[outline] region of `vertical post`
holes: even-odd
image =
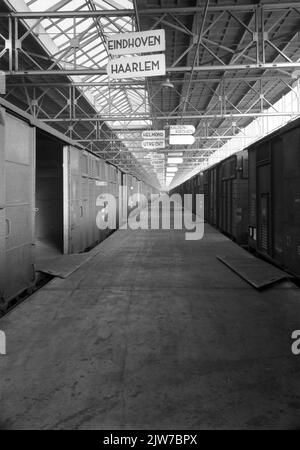
[[[36,89],[34,86],[33,91],[33,103],[32,101],[33,109],[33,115],[36,120],[37,116],[37,108],[36,93]]]
[[[299,114],[300,110],[300,80],[298,77],[297,82],[296,92],[297,98],[297,103],[298,109],[297,113]]]
[[[69,118],[71,121],[72,117],[72,87],[70,84],[69,89],[69,100],[68,98],[69,106]]]
[[[260,79],[260,112],[263,113],[264,101],[263,87],[262,83],[262,79]]]
[[[260,12],[261,18],[260,16],[261,28],[261,37],[262,55],[262,63],[264,63],[266,62],[265,53],[265,32],[264,15],[264,9],[262,4],[260,7]]]
[[[72,117],[75,121],[76,115],[76,93],[75,88],[76,87],[72,86]]]
[[[256,33],[257,55],[257,63],[260,64],[264,64],[265,62],[265,36],[264,15],[264,9],[262,5],[258,5],[255,10],[255,23]]]
[[[69,206],[70,202],[69,195],[69,179],[71,175],[69,172],[69,147],[64,145],[63,152],[63,251],[65,255],[69,253],[69,224],[70,226],[69,219]]]
[[[260,60],[259,43],[259,17],[258,19],[259,11],[257,6],[255,9],[255,32],[256,38],[255,36],[256,44],[256,63],[259,64]]]
[[[12,17],[9,17],[8,20],[8,26],[9,30],[8,34],[9,46],[9,72],[11,73],[13,70],[13,26]]]
[[[73,23],[73,43],[74,59],[74,69],[75,71],[77,67],[76,56],[76,50],[77,52],[76,45],[76,19],[74,16]]]
[[[18,71],[19,69],[19,56],[18,52],[19,44],[18,34],[19,36],[18,27],[18,18],[16,18],[14,19],[15,33],[14,41],[15,53],[15,71]]]

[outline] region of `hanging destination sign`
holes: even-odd
[[[142,142],[142,147],[145,149],[164,149],[165,147],[165,140],[146,140]]]
[[[110,78],[117,79],[144,77],[162,76],[166,74],[165,54],[159,54],[157,55],[151,55],[136,57],[131,57],[127,58],[123,57],[112,60],[108,62],[107,67],[107,73]]]
[[[195,143],[195,137],[192,135],[170,135],[169,138],[169,144],[172,145],[191,145]]]
[[[128,33],[116,34],[112,36],[107,39],[107,47],[109,54],[113,56],[118,55],[122,55],[140,53],[152,53],[156,52],[165,51],[165,29],[160,29],[158,30],[154,30],[142,32]]]
[[[170,134],[173,135],[191,135],[195,133],[195,127],[192,125],[171,125],[170,128]]]
[[[146,130],[142,132],[142,138],[145,139],[165,139],[165,130]]]

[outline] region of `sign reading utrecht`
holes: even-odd
[[[165,140],[146,140],[142,142],[142,147],[145,149],[149,149],[153,150],[158,149],[164,149],[165,147]]]
[[[158,30],[154,30],[142,32],[128,33],[116,34],[108,38],[107,42],[107,46],[109,54],[113,56],[120,55],[124,55],[140,53],[152,53],[161,51],[165,51],[165,29],[160,29]]]
[[[166,74],[165,54],[158,54],[156,55],[150,55],[137,57],[133,57],[129,58],[123,57],[112,60],[108,62],[107,67],[107,72],[110,78],[119,79],[141,77],[162,76]]]

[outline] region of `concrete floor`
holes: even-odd
[[[157,429],[182,430],[219,429],[300,428],[300,358],[291,354],[291,332],[300,328],[300,291],[286,283],[259,293],[216,259],[216,254],[240,251],[237,246],[207,225],[205,237],[202,241],[185,241],[183,231],[117,231],[93,251],[96,256],[65,280],[55,279],[0,321],[0,328],[6,332],[8,354],[0,357],[0,429]]]

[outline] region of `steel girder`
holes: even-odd
[[[31,112],[35,118],[47,122],[58,123],[60,122],[74,124],[78,122],[126,121],[141,120],[147,121],[151,119],[151,115],[134,111],[125,114],[121,111],[111,114],[106,106],[97,114],[86,113],[78,107],[79,100],[84,96],[85,91],[79,91],[76,85],[69,84],[50,84],[17,83],[7,85],[7,98],[14,93],[22,91],[26,95],[28,102],[27,111]],[[291,111],[280,112],[275,110],[266,112],[265,107],[271,107],[270,94],[272,85],[265,88],[261,82],[259,88],[254,87],[245,79],[240,79],[236,82],[233,78],[227,82],[222,81],[217,89],[208,87],[215,102],[208,112],[199,110],[192,104],[186,100],[187,107],[183,115],[176,109],[164,113],[152,105],[156,119],[171,122],[180,119],[214,119],[223,118],[236,119],[245,117],[252,118],[258,117],[295,116],[299,112]],[[237,89],[251,97],[251,103],[243,106],[236,106],[230,102],[230,92]],[[300,106],[300,101],[294,87],[299,85],[299,81],[295,82],[292,78],[276,78],[277,84],[282,83],[282,87],[295,93]],[[60,103],[52,114],[44,109],[43,104],[45,96],[50,98],[60,96]],[[107,102],[111,101],[111,94],[108,95]],[[118,88],[112,90],[112,94],[117,92]],[[204,81],[204,85],[210,84]]]
[[[112,10],[101,10],[89,12],[87,11],[44,11],[18,12],[0,13],[0,17],[8,17],[8,16],[20,18],[52,18],[95,17],[114,17],[135,16],[135,11],[131,9],[114,9]],[[270,1],[259,5],[251,4],[236,4],[210,5],[208,8],[208,12],[212,13],[226,11],[244,12],[253,11],[258,7],[262,7],[267,11],[281,11],[287,8],[300,8],[300,1],[276,3]],[[204,11],[204,5],[201,6],[189,7],[171,7],[151,8],[143,8],[139,9],[139,15],[149,15],[151,16],[167,14],[190,15]]]
[[[192,65],[180,65],[182,54],[166,71],[173,76],[183,73],[190,77],[190,85],[199,83],[198,77],[201,72],[208,73],[215,72],[218,85],[211,88],[211,100],[209,110],[202,110],[194,105],[188,95],[184,99],[185,108],[184,112],[177,108],[170,111],[160,111],[152,100],[152,114],[141,114],[136,110],[124,115],[117,112],[113,115],[99,112],[97,116],[82,117],[76,103],[77,99],[70,86],[71,96],[65,96],[65,103],[53,114],[43,115],[39,97],[32,94],[33,86],[23,86],[29,105],[29,109],[36,118],[55,124],[68,124],[68,135],[75,137],[76,125],[81,122],[94,121],[95,127],[102,121],[119,121],[150,120],[154,117],[167,123],[184,119],[189,120],[195,119],[208,121],[216,119],[229,119],[236,122],[240,119],[270,116],[296,116],[296,112],[264,112],[264,108],[271,103],[268,95],[263,86],[257,86],[261,81],[258,75],[250,77],[255,85],[249,80],[249,90],[253,95],[250,108],[231,101],[230,93],[241,83],[245,85],[244,77],[238,74],[248,74],[260,72],[264,81],[265,71],[276,71],[284,81],[287,89],[293,89],[290,83],[294,72],[295,79],[299,74],[300,64],[298,55],[291,52],[288,44],[283,48],[272,37],[272,30],[276,27],[276,23],[266,30],[263,26],[265,15],[276,12],[284,16],[292,13],[300,16],[300,2],[279,3],[265,2],[260,5],[231,5],[207,6],[207,13],[216,15],[214,21],[204,26],[200,35],[189,31],[191,42],[190,50],[194,48],[199,38],[199,47],[210,56],[211,62],[207,57],[202,66],[196,57]],[[2,14],[8,22],[8,35],[3,37],[0,56],[8,65],[6,74],[14,76],[83,75],[87,76],[86,87],[91,87],[90,77],[97,75],[106,75],[106,68],[92,69],[77,64],[76,58],[69,64],[68,69],[56,69],[57,64],[66,64],[63,56],[44,58],[41,66],[40,55],[34,55],[23,48],[23,43],[29,34],[35,34],[35,26],[27,32],[25,37],[19,35],[18,21],[30,18],[39,19],[36,24],[43,18],[63,18],[110,17],[133,16],[135,11],[114,10],[112,11],[66,11],[34,13],[25,14],[21,13]],[[206,32],[208,28],[213,29],[224,14],[228,14],[244,29],[244,33],[248,38],[247,42],[236,51],[224,45],[224,57],[219,55],[216,49],[217,43],[207,37]],[[184,8],[173,8],[145,9],[139,10],[139,14],[154,18],[156,26],[162,23],[187,33],[180,21],[180,15],[191,15],[204,11],[204,7]],[[18,56],[19,52],[28,57],[28,61],[36,62],[36,69],[20,70]],[[219,132],[219,136],[199,136],[199,140],[216,140],[222,142],[234,135],[225,135]],[[251,25],[240,17],[241,13],[250,13],[256,18]],[[266,47],[273,49],[277,57],[271,61],[265,51]],[[223,76],[227,72],[234,73],[227,88]],[[86,136],[81,136],[83,140],[88,138],[90,143],[97,144],[97,139],[92,140],[93,132]],[[143,88],[133,84],[132,88],[137,92]],[[123,89],[127,89],[130,83],[120,83]],[[254,56],[248,54],[249,49],[255,52]],[[240,80],[231,81],[235,74]],[[294,36],[290,35],[290,42],[292,45]],[[229,64],[227,54],[232,54]],[[208,85],[214,80],[206,80]],[[276,81],[280,81],[277,75]],[[12,85],[9,89],[15,89]]]

